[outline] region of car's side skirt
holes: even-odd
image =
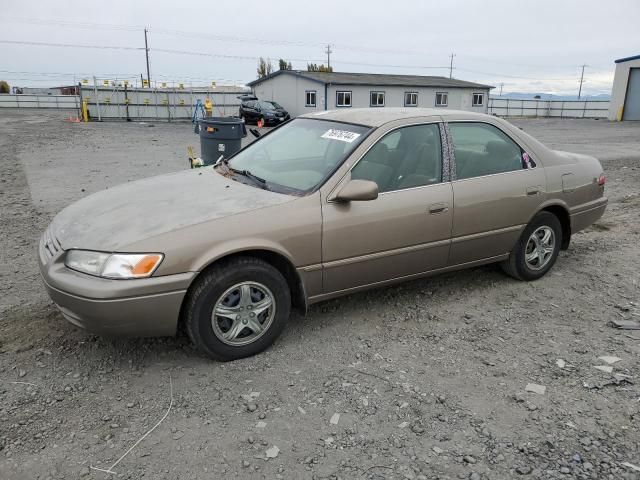
[[[360,291],[396,284],[415,279],[427,277],[442,273],[493,263],[505,260],[509,257],[509,252],[501,255],[490,257],[475,261],[449,266],[442,268],[416,274],[399,277],[393,279],[367,284],[360,286],[318,295],[312,296],[308,298],[308,303],[312,304]]]

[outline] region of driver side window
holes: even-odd
[[[425,124],[405,127],[392,131],[380,139],[360,160],[351,172],[351,179],[369,180],[377,183],[380,193],[434,184],[442,182],[442,154],[439,129],[438,124]]]

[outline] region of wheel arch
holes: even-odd
[[[257,258],[267,263],[272,266],[281,273],[287,282],[291,292],[292,305],[306,315],[308,304],[305,287],[302,279],[292,262],[286,255],[279,251],[262,247],[260,248],[248,248],[243,250],[239,250],[220,255],[212,259],[203,266],[192,280],[188,290],[189,291],[200,277],[214,269],[223,263],[239,257],[250,257]],[[184,316],[183,309],[188,297],[188,292],[182,303],[180,317],[180,324]]]
[[[566,206],[558,203],[554,203],[552,204],[544,205],[537,213],[545,211],[551,213],[557,217],[560,222],[562,229],[562,237],[561,250],[567,250],[570,244],[571,236],[571,223],[569,211]]]

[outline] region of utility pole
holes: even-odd
[[[585,67],[588,65],[584,64],[582,66],[582,70],[579,88],[578,99],[578,101],[581,97],[581,93],[582,87],[584,80],[584,73]]]
[[[327,69],[330,70],[330,55],[332,52],[330,44],[327,44],[325,52],[327,55]]]
[[[502,96],[502,94],[504,83],[500,83],[500,94],[498,95]]]
[[[450,58],[450,71],[449,78],[452,78],[453,63],[453,59],[455,56],[455,54],[453,53],[451,53]]]
[[[147,36],[147,30],[146,28],[144,29],[145,43],[146,64],[147,74],[147,78],[148,86],[150,89],[151,85],[150,78],[149,57],[149,52]]]

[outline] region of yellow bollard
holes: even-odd
[[[82,103],[82,117],[84,122],[88,122],[88,113],[87,102],[85,98]]]

